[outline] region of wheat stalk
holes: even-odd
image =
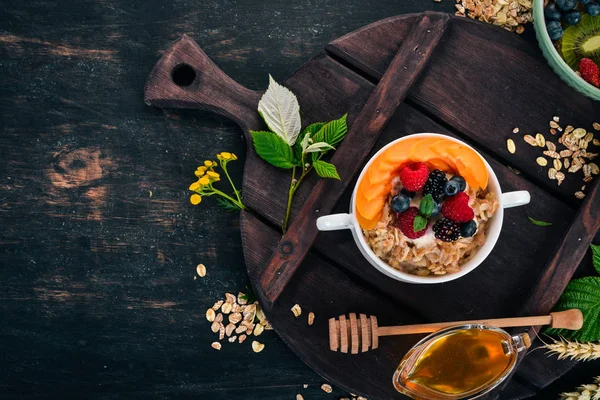
[[[577,391],[565,393],[560,394],[560,400],[600,400],[600,376],[595,378],[595,383],[591,384],[586,384],[578,387]]]
[[[546,353],[557,354],[559,359],[564,359],[569,358],[573,360],[584,361],[590,361],[600,358],[600,342],[589,342],[581,343],[577,341],[570,341],[561,337],[560,340],[552,339],[553,343],[546,344],[542,347],[549,351]]]

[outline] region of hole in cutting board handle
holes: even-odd
[[[184,87],[190,86],[196,78],[196,72],[193,67],[187,64],[179,64],[172,70],[171,77],[173,81],[177,86]]]

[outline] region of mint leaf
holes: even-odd
[[[348,130],[346,121],[347,117],[347,113],[339,119],[331,121],[325,124],[313,137],[314,142],[325,142],[334,147],[338,145],[342,141],[346,135]]]
[[[537,220],[531,217],[528,217],[531,222],[535,225],[544,227],[549,226],[553,225],[552,224],[551,222],[548,222]]]
[[[330,178],[340,180],[340,177],[334,164],[319,160],[313,161],[313,166],[316,172],[320,177],[325,178]]]
[[[593,258],[593,265],[597,272],[600,274],[600,245],[595,245],[591,244],[590,246],[592,250]]]
[[[424,197],[423,197],[420,203],[419,207],[419,211],[422,216],[426,218],[430,217],[433,211],[434,206],[434,202],[432,197],[431,194],[428,194]]]
[[[289,169],[295,166],[294,155],[292,149],[283,138],[272,132],[260,131],[250,131],[252,137],[255,150],[262,159],[275,166],[281,168]]]
[[[420,231],[426,228],[428,221],[428,219],[420,215],[417,215],[414,220],[413,225],[413,230],[416,232]]]
[[[578,308],[582,311],[584,319],[583,327],[577,331],[562,329],[546,329],[545,333],[556,336],[562,336],[569,339],[585,342],[592,341],[596,341],[600,339],[600,323],[599,319],[600,313],[600,277],[587,277],[573,280],[569,283],[560,298],[554,310],[557,311],[562,311],[574,308]]]

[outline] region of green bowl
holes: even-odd
[[[546,24],[544,14],[544,0],[534,0],[533,9],[533,14],[534,24],[537,40],[542,51],[552,69],[569,85],[581,93],[593,99],[600,101],[600,89],[590,84],[577,75],[562,58],[554,46],[547,32]]]

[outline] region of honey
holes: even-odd
[[[480,329],[460,329],[438,337],[429,342],[413,363],[411,368],[401,375],[404,388],[413,393],[426,393],[436,392],[442,395],[458,395],[476,392],[491,385],[507,373],[514,364],[516,354],[512,351],[510,343],[510,336],[494,330]]]

